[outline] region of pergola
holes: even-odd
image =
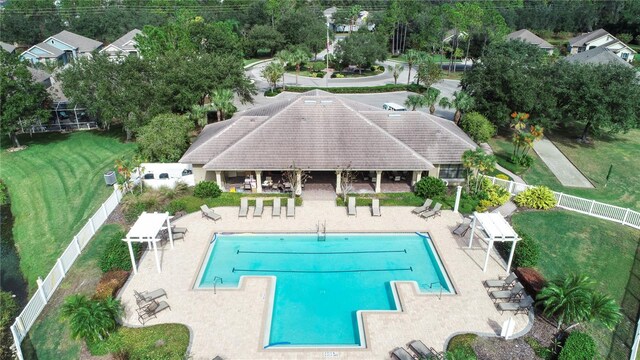
[[[161,240],[158,236],[159,232],[164,228],[169,229],[171,228],[170,220],[168,212],[162,213],[151,213],[143,212],[126,236],[123,240],[127,242],[133,269],[137,275],[137,268],[131,242],[148,242],[149,247],[153,247],[158,273],[161,273],[161,267],[158,255],[157,242]],[[171,231],[167,231],[171,246],[173,249],[173,240]]]
[[[503,242],[507,241],[511,241],[512,243],[511,249],[506,270],[508,272],[511,267],[516,244],[520,239],[518,235],[500,213],[482,213],[474,212],[473,222],[471,228],[471,233],[468,247],[471,248],[476,228],[478,224],[482,231],[480,238],[488,242],[488,246],[483,269],[483,272],[486,271],[491,250],[495,241],[499,241]]]

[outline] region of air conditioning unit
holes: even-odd
[[[111,186],[115,184],[117,181],[116,175],[115,171],[107,171],[109,172],[105,172],[104,175],[105,182],[107,186]]]

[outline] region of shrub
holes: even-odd
[[[516,246],[512,266],[513,268],[526,267],[534,267],[538,264],[540,256],[540,247],[539,243],[527,234],[519,233],[521,239]],[[511,250],[512,242],[498,242],[496,245],[499,251],[505,259],[507,259]]]
[[[145,210],[145,205],[137,200],[134,196],[133,199],[135,199],[129,203],[131,204],[123,204],[122,210],[125,221],[130,224],[135,222],[138,218]]]
[[[108,298],[104,300],[94,300],[88,299],[85,295],[77,294],[66,298],[62,307],[62,315],[69,320],[71,333],[74,338],[82,338],[89,342],[95,342],[107,338],[112,331],[116,329],[117,321],[123,314],[123,307],[119,300]]]
[[[1,358],[11,359],[10,353],[12,354],[11,346],[13,345],[13,337],[11,333],[10,327],[13,322],[16,315],[18,314],[19,308],[17,303],[11,292],[1,291],[0,292],[0,352]]]
[[[194,196],[201,198],[214,198],[218,197],[222,193],[220,189],[216,183],[211,181],[201,181],[195,186],[194,191]]]
[[[534,160],[530,155],[522,154],[520,155],[512,155],[511,158],[511,162],[516,165],[526,168],[532,167]]]
[[[336,74],[336,78],[345,78],[345,75],[341,74]]]
[[[106,299],[110,297],[114,298],[119,289],[125,284],[129,276],[129,272],[122,270],[115,270],[104,273],[96,287],[96,290],[94,294],[93,299],[100,300]]]
[[[504,180],[510,181],[511,179],[507,175],[500,173],[499,175],[498,173],[495,177],[499,179]]]
[[[345,93],[349,94],[360,93],[378,93],[400,91],[408,91],[423,94],[428,88],[422,85],[412,84],[388,84],[384,85],[367,87],[331,87],[327,88],[323,87],[311,87],[287,86],[286,90],[290,92],[306,92],[311,90],[318,89],[332,93]],[[340,74],[333,73],[331,77],[333,78]]]
[[[174,215],[178,212],[187,210],[187,203],[185,199],[175,199],[170,202],[169,203],[166,208],[166,211],[168,211],[170,215]]]
[[[519,206],[545,210],[552,208],[556,205],[556,200],[553,192],[548,187],[542,186],[535,187],[529,188],[523,191],[516,195],[514,199],[515,203]]]
[[[132,268],[127,244],[122,239],[125,235],[124,231],[119,231],[109,240],[99,261],[99,266],[103,273],[113,270],[121,270],[130,271]],[[132,247],[137,259],[142,245],[138,242],[132,242]]]
[[[460,125],[463,130],[477,143],[483,143],[487,141],[496,134],[496,127],[484,116],[477,112],[471,112],[464,115],[461,120]]]
[[[172,114],[161,114],[156,116],[146,125],[140,129],[137,135],[137,141],[142,155],[151,161],[166,162],[175,162],[180,158],[189,145],[189,134],[193,127],[193,122],[188,117]]]
[[[595,358],[596,354],[596,345],[594,339],[589,335],[582,332],[574,331],[569,335],[558,357],[558,360],[591,360]]]
[[[446,191],[446,186],[444,182],[440,179],[435,177],[428,176],[423,178],[415,184],[414,192],[418,196],[425,198],[432,198],[439,197],[444,195]]]

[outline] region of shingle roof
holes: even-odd
[[[132,51],[136,50],[134,44],[129,43],[128,45],[127,43],[134,39],[135,36],[141,33],[142,33],[142,31],[138,29],[133,29],[118,39],[114,41],[111,45],[115,46],[120,49],[124,51]]]
[[[588,33],[584,33],[573,38],[569,39],[569,45],[571,46],[575,46],[580,47],[585,45],[585,43],[603,36],[609,34],[607,31],[601,28],[594,31]]]
[[[50,45],[43,42],[44,43],[39,43],[33,46],[26,51],[30,51],[33,47],[37,47],[48,52],[47,54],[43,54],[35,55],[41,58],[56,58],[64,54],[64,51],[55,47]]]
[[[16,50],[16,46],[13,45],[5,42],[0,41],[0,47],[4,50],[10,53],[11,53]]]
[[[78,48],[78,51],[82,53],[89,52],[93,51],[101,46],[102,44],[101,42],[79,35],[65,30],[55,35],[50,37],[63,42],[71,46]]]
[[[51,77],[51,74],[41,69],[37,69],[30,66],[26,67],[30,72],[34,81],[34,82],[41,83]]]
[[[206,170],[284,170],[295,164],[297,168],[313,170],[329,170],[347,167],[356,170],[429,170],[434,168],[433,163],[459,163],[463,152],[477,147],[456,125],[444,119],[418,112],[393,113],[317,90],[299,95],[293,99],[279,101],[239,113],[230,120],[208,125],[179,162],[203,165]]]
[[[578,63],[601,64],[616,64],[623,65],[629,67],[633,66],[610,51],[606,47],[602,46],[584,51],[574,55],[566,57],[565,60],[571,63]]]
[[[523,41],[529,43],[536,45],[543,49],[553,49],[552,45],[543,39],[526,29],[522,29],[511,33],[507,35],[507,39],[514,40],[518,39]]]

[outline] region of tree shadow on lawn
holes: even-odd
[[[24,134],[17,135],[19,141],[21,146],[44,145],[55,143],[67,140],[70,134],[70,133],[49,132],[50,133]],[[8,149],[14,146],[13,142],[9,140],[10,141],[2,141],[0,148],[4,150]]]
[[[595,136],[590,136],[589,142],[585,142],[579,141],[582,131],[575,128],[567,127],[558,127],[547,132],[546,136],[554,142],[560,143],[567,147],[576,148],[583,148],[596,149],[596,142],[609,143],[617,142],[618,143],[624,143],[629,142],[629,140],[616,134],[606,133],[602,133]]]

